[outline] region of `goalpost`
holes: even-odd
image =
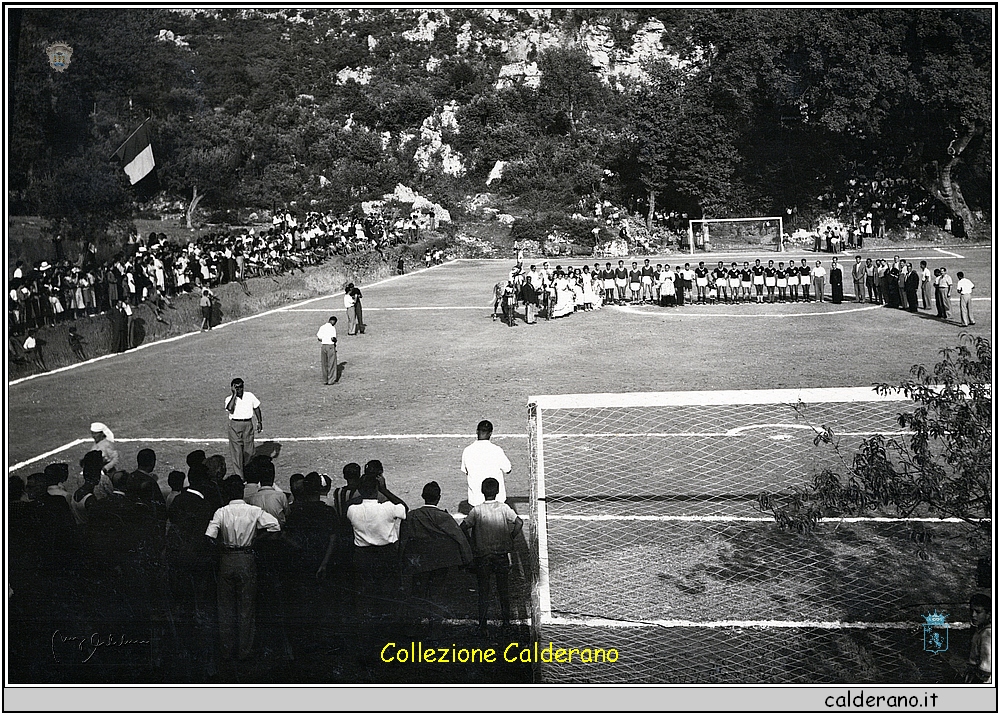
[[[718,249],[744,249],[775,246],[775,250],[779,252],[783,250],[783,219],[779,216],[755,217],[706,219],[689,219],[688,236],[689,253],[694,254],[696,248],[707,251]]]
[[[913,406],[902,394],[879,395],[871,387],[536,396],[528,404],[531,493],[530,538],[534,556],[532,633],[541,650],[553,643],[565,657],[539,663],[539,678],[543,683],[850,683],[878,677],[880,682],[935,682],[942,675],[922,651],[922,612],[966,600],[968,585],[954,565],[973,556],[957,521],[926,515],[823,518],[811,535],[782,530],[757,506],[760,493],[782,494],[806,485],[817,471],[829,467],[844,475],[862,438],[875,434],[904,437],[896,418]],[[929,535],[926,548],[914,544],[916,530]]]

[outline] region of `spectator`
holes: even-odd
[[[202,318],[201,330],[212,330],[212,294],[209,288],[204,288],[200,299],[199,300],[199,305]]]
[[[212,486],[203,462],[195,461],[188,472],[188,487],[179,493],[169,504],[168,515],[171,527],[167,533],[166,548],[170,590],[181,652],[189,656],[190,662],[201,664],[203,677],[210,677],[216,673],[215,654],[215,625],[216,599],[214,579],[214,559],[205,535],[216,509],[209,497]]]
[[[510,605],[508,577],[511,567],[511,553],[513,549],[513,540],[521,531],[523,522],[509,506],[496,500],[499,490],[499,482],[491,476],[482,482],[483,502],[474,507],[462,525],[462,529],[469,535],[475,562],[479,608],[479,628],[482,636],[487,636],[488,607],[491,596],[491,580],[495,580],[499,599],[503,626],[508,628],[510,620]]]
[[[937,281],[937,292],[939,303],[939,310],[938,317],[947,322],[951,309],[951,302],[952,280],[947,272],[947,268],[943,266],[940,269],[940,274]]]
[[[972,293],[975,286],[971,280],[967,279],[961,270],[956,275],[958,279],[956,289],[960,297],[960,318],[962,326],[976,325],[971,312],[971,307]]]
[[[347,516],[354,530],[354,568],[358,581],[357,597],[360,617],[386,614],[385,595],[399,592],[397,544],[400,522],[405,520],[408,509],[405,503],[386,488],[381,463],[374,459],[366,464],[360,485],[361,503],[348,506]],[[388,502],[380,503],[377,497],[379,490],[389,498]],[[379,608],[375,602],[381,598],[384,604]]]
[[[512,467],[503,449],[491,442],[493,424],[487,420],[482,420],[477,426],[477,440],[463,450],[461,466],[462,470],[467,476],[467,500],[470,507],[481,504],[484,499],[480,484],[487,478],[497,479],[499,486],[498,501],[506,502],[506,493],[504,485],[504,475],[510,473]]]
[[[988,595],[976,593],[970,598],[971,622],[974,629],[965,679],[966,683],[992,683],[992,650],[991,600]]]
[[[40,338],[36,338],[36,330],[30,329],[22,347],[26,355],[41,371],[47,371],[47,367],[45,363],[42,347],[47,342]]]
[[[340,573],[336,573],[333,586],[344,591],[335,598],[327,597],[327,586],[317,579],[317,573],[328,548],[335,536],[336,516],[334,509],[322,501],[320,475],[312,471],[304,479],[301,492],[288,517],[286,534],[294,549],[286,568],[285,583],[288,594],[285,603],[291,619],[288,625],[289,635],[296,650],[309,639],[312,628],[310,624],[325,621],[333,603],[349,602],[344,597],[348,592]]]
[[[83,346],[86,342],[77,332],[76,328],[71,326],[69,329],[68,340],[74,355],[81,360],[86,360],[88,359]]]
[[[275,471],[272,459],[265,455],[258,455],[252,460],[254,466],[251,472],[259,485],[256,491],[244,497],[247,503],[261,508],[276,518],[283,529],[289,513],[289,504],[285,494],[274,487]]]
[[[167,516],[166,500],[158,484],[158,480],[154,472],[156,461],[156,455],[153,449],[145,448],[139,451],[136,456],[137,468],[130,476],[125,490],[130,499],[146,506],[152,515],[160,525],[158,529],[158,536],[161,540],[164,533]]]
[[[99,450],[90,450],[80,461],[84,482],[73,495],[70,504],[76,523],[82,525],[87,523],[88,511],[94,507],[98,500],[95,491],[102,478],[103,456]]]
[[[264,650],[266,655],[272,645],[277,646],[282,657],[286,660],[292,660],[292,651],[285,626],[285,607],[280,565],[285,557],[285,541],[266,535],[257,541],[256,551],[258,575],[258,620],[265,645]],[[258,507],[275,518],[283,530],[288,516],[288,502],[285,493],[274,488],[275,471],[271,457],[259,454],[252,459],[248,471],[259,481],[259,489],[244,500],[249,504]]]
[[[181,492],[183,491],[186,477],[185,473],[177,470],[173,470],[168,474],[167,481],[169,492],[165,497],[165,503],[168,514],[172,503]]]
[[[425,505],[408,513],[407,518],[401,525],[399,543],[403,572],[413,574],[412,595],[422,603],[431,620],[440,620],[440,611],[443,601],[444,586],[450,567],[467,566],[472,563],[472,552],[465,535],[452,516],[438,506],[441,495],[441,489],[437,482],[433,481],[424,486],[422,493]]]
[[[219,546],[218,597],[218,612],[221,659],[230,666],[235,655],[241,662],[250,658],[252,652],[256,620],[257,573],[253,550],[254,543],[260,531],[279,532],[280,526],[275,518],[258,507],[246,504],[243,498],[243,481],[235,474],[223,481],[222,492],[227,504],[215,512],[204,533]]]

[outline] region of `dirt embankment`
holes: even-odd
[[[348,280],[362,285],[387,277],[395,267],[374,253],[332,259],[322,264],[281,276],[253,278],[246,281],[247,292],[236,282],[212,288],[221,301],[222,322],[227,322],[310,298],[339,292]],[[46,367],[51,370],[81,361],[73,353],[68,339],[70,327],[74,327],[85,342],[84,348],[88,359],[116,351],[112,316],[109,312],[62,322],[53,327],[47,326],[36,331],[36,339],[44,341],[43,352]],[[158,320],[153,309],[145,303],[133,309],[134,334],[146,343],[199,330],[201,323],[198,291],[180,294],[171,299],[172,307],[162,310],[162,320]],[[14,358],[23,356],[24,335],[8,335],[8,373],[10,381],[42,371],[29,361],[24,363]]]

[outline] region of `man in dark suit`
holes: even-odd
[[[401,523],[399,542],[403,572],[413,574],[411,597],[421,604],[420,611],[427,611],[432,622],[442,620],[444,586],[450,567],[467,566],[472,563],[473,556],[467,538],[451,514],[437,506],[441,496],[441,490],[437,482],[433,481],[424,486],[422,493],[425,505],[408,513],[406,520]]]
[[[538,302],[538,296],[536,288],[532,283],[530,274],[525,279],[520,291],[520,300],[525,304],[525,322],[528,324],[536,324],[535,316]]]
[[[188,487],[175,497],[168,510],[169,528],[166,541],[166,554],[168,562],[174,621],[178,630],[179,647],[192,655],[191,660],[204,668],[203,675],[210,678],[215,672],[214,653],[214,631],[216,604],[214,571],[215,567],[214,550],[204,534],[217,507],[210,497],[211,483],[203,463],[196,463],[191,466],[188,477]]]
[[[905,266],[904,290],[907,298],[906,303],[907,311],[916,313],[918,309],[917,302],[917,294],[920,287],[921,279],[921,275],[913,269],[912,263],[907,263]]]
[[[837,258],[833,258],[830,266],[829,274],[833,304],[841,304],[843,300],[843,272]]]
[[[139,451],[136,458],[137,464],[137,469],[129,475],[125,492],[131,499],[146,505],[160,526],[158,537],[162,539],[167,519],[166,500],[159,486],[157,478],[153,471],[156,464],[156,453],[151,449],[146,448]]]

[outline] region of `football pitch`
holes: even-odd
[[[423,484],[435,479],[442,487],[441,506],[454,513],[467,491],[459,460],[482,418],[495,423],[494,441],[505,449],[514,467],[506,482],[510,502],[527,516],[531,497],[527,404],[532,395],[863,387],[906,380],[912,364],[934,365],[942,348],[957,346],[963,331],[992,338],[992,248],[964,247],[865,250],[860,255],[947,266],[953,278],[960,269],[976,283],[973,328],[942,322],[924,310],[917,314],[852,302],[851,253],[839,256],[845,270],[845,303],[607,308],[512,328],[491,319],[493,285],[507,276],[511,260],[458,260],[363,287],[366,334],[347,337],[342,294],[318,298],[232,323],[8,385],[7,460],[9,472],[26,476],[53,461],[69,461],[72,474],[91,443],[88,424],[101,420],[115,432],[123,468],[133,469],[139,448],[154,448],[161,485],[172,469],[186,470],[185,455],[196,448],[228,457],[225,404],[231,379],[239,376],[261,401],[264,424],[257,446],[276,455],[277,485],[287,490],[291,473],[328,472],[338,486],[344,463],[381,459],[389,487],[412,507],[420,506]],[[670,519],[644,526],[636,542],[655,541],[655,558],[676,564],[642,583],[613,581],[610,561],[599,559],[601,534],[625,534],[617,524],[591,520],[575,531],[557,518],[549,535],[550,558],[582,563],[579,584],[605,596],[588,600],[567,591],[565,603],[581,614],[603,600],[632,604],[636,619],[722,620],[729,603],[734,618],[752,620],[766,605],[779,616],[813,622],[833,619],[895,621],[913,615],[908,612],[875,612],[845,591],[840,610],[810,609],[814,590],[837,600],[815,573],[805,593],[793,579],[766,596],[753,586],[783,564],[784,538],[762,522],[705,525],[694,546]],[[865,574],[892,570],[891,534],[860,524],[818,549],[817,563],[827,558],[845,566],[878,555]],[[641,442],[631,451],[605,436],[579,439],[581,469],[630,479],[642,457]],[[339,316],[338,360],[345,365],[340,385],[322,385],[316,329],[331,315]],[[831,255],[791,252],[650,256],[651,263],[805,259],[829,267]],[[906,585],[906,602],[921,603],[913,578],[933,575],[932,565],[915,564],[884,587]],[[773,476],[737,473],[729,491],[750,496],[774,485]],[[659,504],[657,513],[670,517],[705,514],[689,502]],[[721,580],[739,572],[739,601],[712,586],[713,569]],[[693,412],[685,434],[711,431],[711,419]],[[673,491],[700,495],[705,486],[686,474]],[[591,501],[560,512],[579,516],[606,514]],[[653,606],[664,585],[677,596],[671,607]],[[577,266],[618,259],[549,259],[549,263]],[[811,675],[780,672],[775,679],[807,682]],[[918,675],[879,673],[870,675],[907,681]],[[831,667],[823,680],[852,679]],[[633,485],[641,493],[657,492],[657,483]],[[853,593],[864,592],[864,577],[855,576]],[[590,629],[588,622],[572,622],[565,628]],[[774,436],[783,440],[788,429],[778,424]],[[705,673],[692,670],[692,681],[705,681]],[[637,544],[622,543],[622,559]],[[614,513],[634,514],[628,502]],[[843,436],[848,448],[861,436]],[[707,679],[727,681],[725,673]]]

